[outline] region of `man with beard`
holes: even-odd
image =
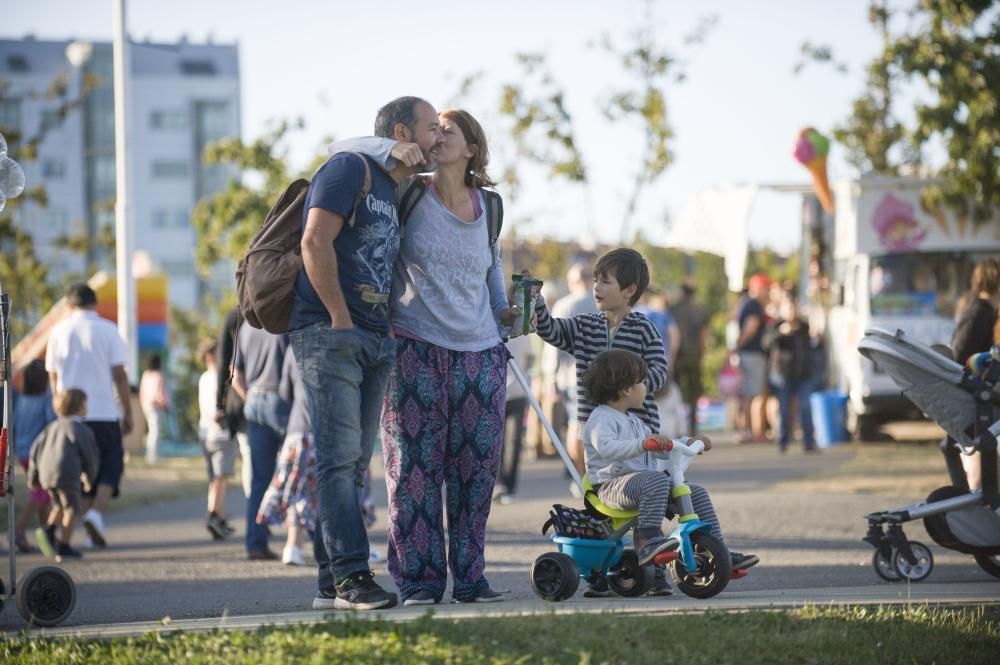
[[[402,142],[396,166],[388,171],[359,154],[342,153],[332,156],[313,178],[306,198],[302,251],[304,265],[296,284],[289,336],[307,393],[315,437],[319,507],[313,552],[319,569],[314,609],[377,609],[395,606],[398,597],[380,588],[369,568],[369,541],[356,495],[374,448],[389,372],[395,361],[395,342],[389,334],[388,305],[393,265],[398,251],[400,230],[396,201],[396,186],[408,175],[433,168],[435,151],[444,140],[435,108],[417,97],[399,97],[378,110],[374,134]]]

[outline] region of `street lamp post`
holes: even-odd
[[[135,385],[137,381],[137,336],[136,291],[132,273],[133,235],[133,218],[129,197],[128,147],[129,143],[128,93],[127,89],[130,65],[126,29],[126,13],[125,0],[114,0],[113,68],[114,74],[115,150],[116,176],[116,203],[115,207],[117,307],[118,330],[128,347],[128,359],[127,372],[130,384]]]

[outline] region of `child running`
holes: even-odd
[[[582,383],[582,377],[599,353],[613,348],[636,352],[644,361],[647,368],[644,380],[646,393],[635,413],[650,432],[659,433],[660,425],[654,395],[667,382],[667,358],[662,339],[654,324],[642,314],[632,310],[650,283],[649,269],[645,260],[639,252],[628,248],[617,248],[599,258],[593,269],[593,292],[599,312],[582,314],[567,318],[551,318],[543,298],[536,300],[537,333],[544,341],[574,356],[577,374],[578,409],[577,419],[584,424],[597,405],[588,397]],[[662,569],[658,567],[656,581],[650,595],[668,595],[672,593]],[[611,595],[606,583],[589,586],[584,592],[585,598]],[[746,557],[751,563],[736,564],[744,555],[733,552],[734,568],[744,568],[757,562],[757,557]]]
[[[88,492],[96,479],[99,466],[99,452],[93,432],[82,422],[87,410],[87,396],[80,389],[67,389],[56,395],[54,407],[58,418],[47,426],[38,436],[32,445],[28,474],[30,486],[46,490],[52,502],[46,529],[39,528],[36,533],[39,545],[45,555],[60,561],[64,558],[81,558],[81,553],[70,546],[72,534],[78,517],[81,513],[83,492]],[[56,539],[56,528],[61,523],[62,529],[61,538]]]

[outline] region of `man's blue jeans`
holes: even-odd
[[[358,494],[378,436],[380,416],[389,375],[395,359],[395,342],[389,336],[358,327],[346,330],[332,329],[328,323],[319,323],[289,334],[309,401],[316,452],[318,485],[318,517],[314,540],[314,554],[319,570],[318,585],[320,589],[332,589],[336,582],[353,573],[369,569],[369,543],[358,500]]]
[[[796,381],[788,380],[778,389],[779,411],[779,447],[784,450],[788,447],[792,433],[794,422],[792,411],[792,401],[796,400],[799,420],[802,428],[804,448],[808,450],[815,448],[815,442],[810,400],[810,395],[814,390],[813,381],[809,379],[801,379]]]
[[[244,408],[247,434],[251,455],[249,462],[252,469],[251,491],[247,501],[245,547],[248,553],[264,551],[268,549],[268,540],[269,532],[267,527],[256,522],[256,516],[265,493],[274,475],[277,457],[283,442],[289,414],[289,405],[275,392],[259,390],[251,388],[248,392]]]

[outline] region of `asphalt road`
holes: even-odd
[[[887,497],[861,494],[791,492],[774,488],[777,482],[806,476],[848,460],[853,453],[850,447],[829,448],[818,455],[806,455],[796,449],[781,457],[769,445],[737,445],[721,440],[712,452],[699,458],[689,471],[689,480],[706,486],[712,493],[730,549],[759,554],[762,562],[744,579],[734,580],[718,598],[699,602],[679,594],[665,598],[588,600],[579,595],[561,604],[542,603],[530,590],[527,571],[537,555],[555,548],[539,531],[553,502],[574,505],[559,460],[525,461],[517,499],[508,505],[495,505],[490,519],[487,543],[487,576],[493,588],[506,592],[506,602],[489,606],[441,605],[435,609],[442,614],[608,610],[651,612],[799,605],[806,603],[980,602],[1000,601],[1000,581],[981,571],[970,557],[935,546],[918,522],[906,526],[907,535],[930,546],[936,562],[929,580],[915,585],[885,583],[877,578],[871,565],[873,549],[859,539],[865,534],[864,514],[913,502],[921,497]],[[315,569],[245,561],[240,528],[233,540],[212,542],[203,527],[204,497],[198,496],[114,514],[108,518],[110,548],[86,552],[83,560],[62,564],[77,584],[78,600],[74,612],[64,625],[64,632],[141,632],[155,626],[198,629],[220,625],[248,625],[317,620],[321,615],[310,610],[315,587]],[[371,532],[373,547],[385,553],[385,488],[377,479],[379,520]],[[0,613],[0,631],[22,630],[25,625],[12,603]],[[38,555],[17,557],[19,577],[33,567],[51,563]],[[230,515],[238,515],[243,505],[242,493],[235,489],[227,496]],[[384,563],[373,566],[379,582],[392,588]],[[420,613],[399,607],[385,614],[403,620]],[[284,536],[276,534],[272,547],[279,552]]]

